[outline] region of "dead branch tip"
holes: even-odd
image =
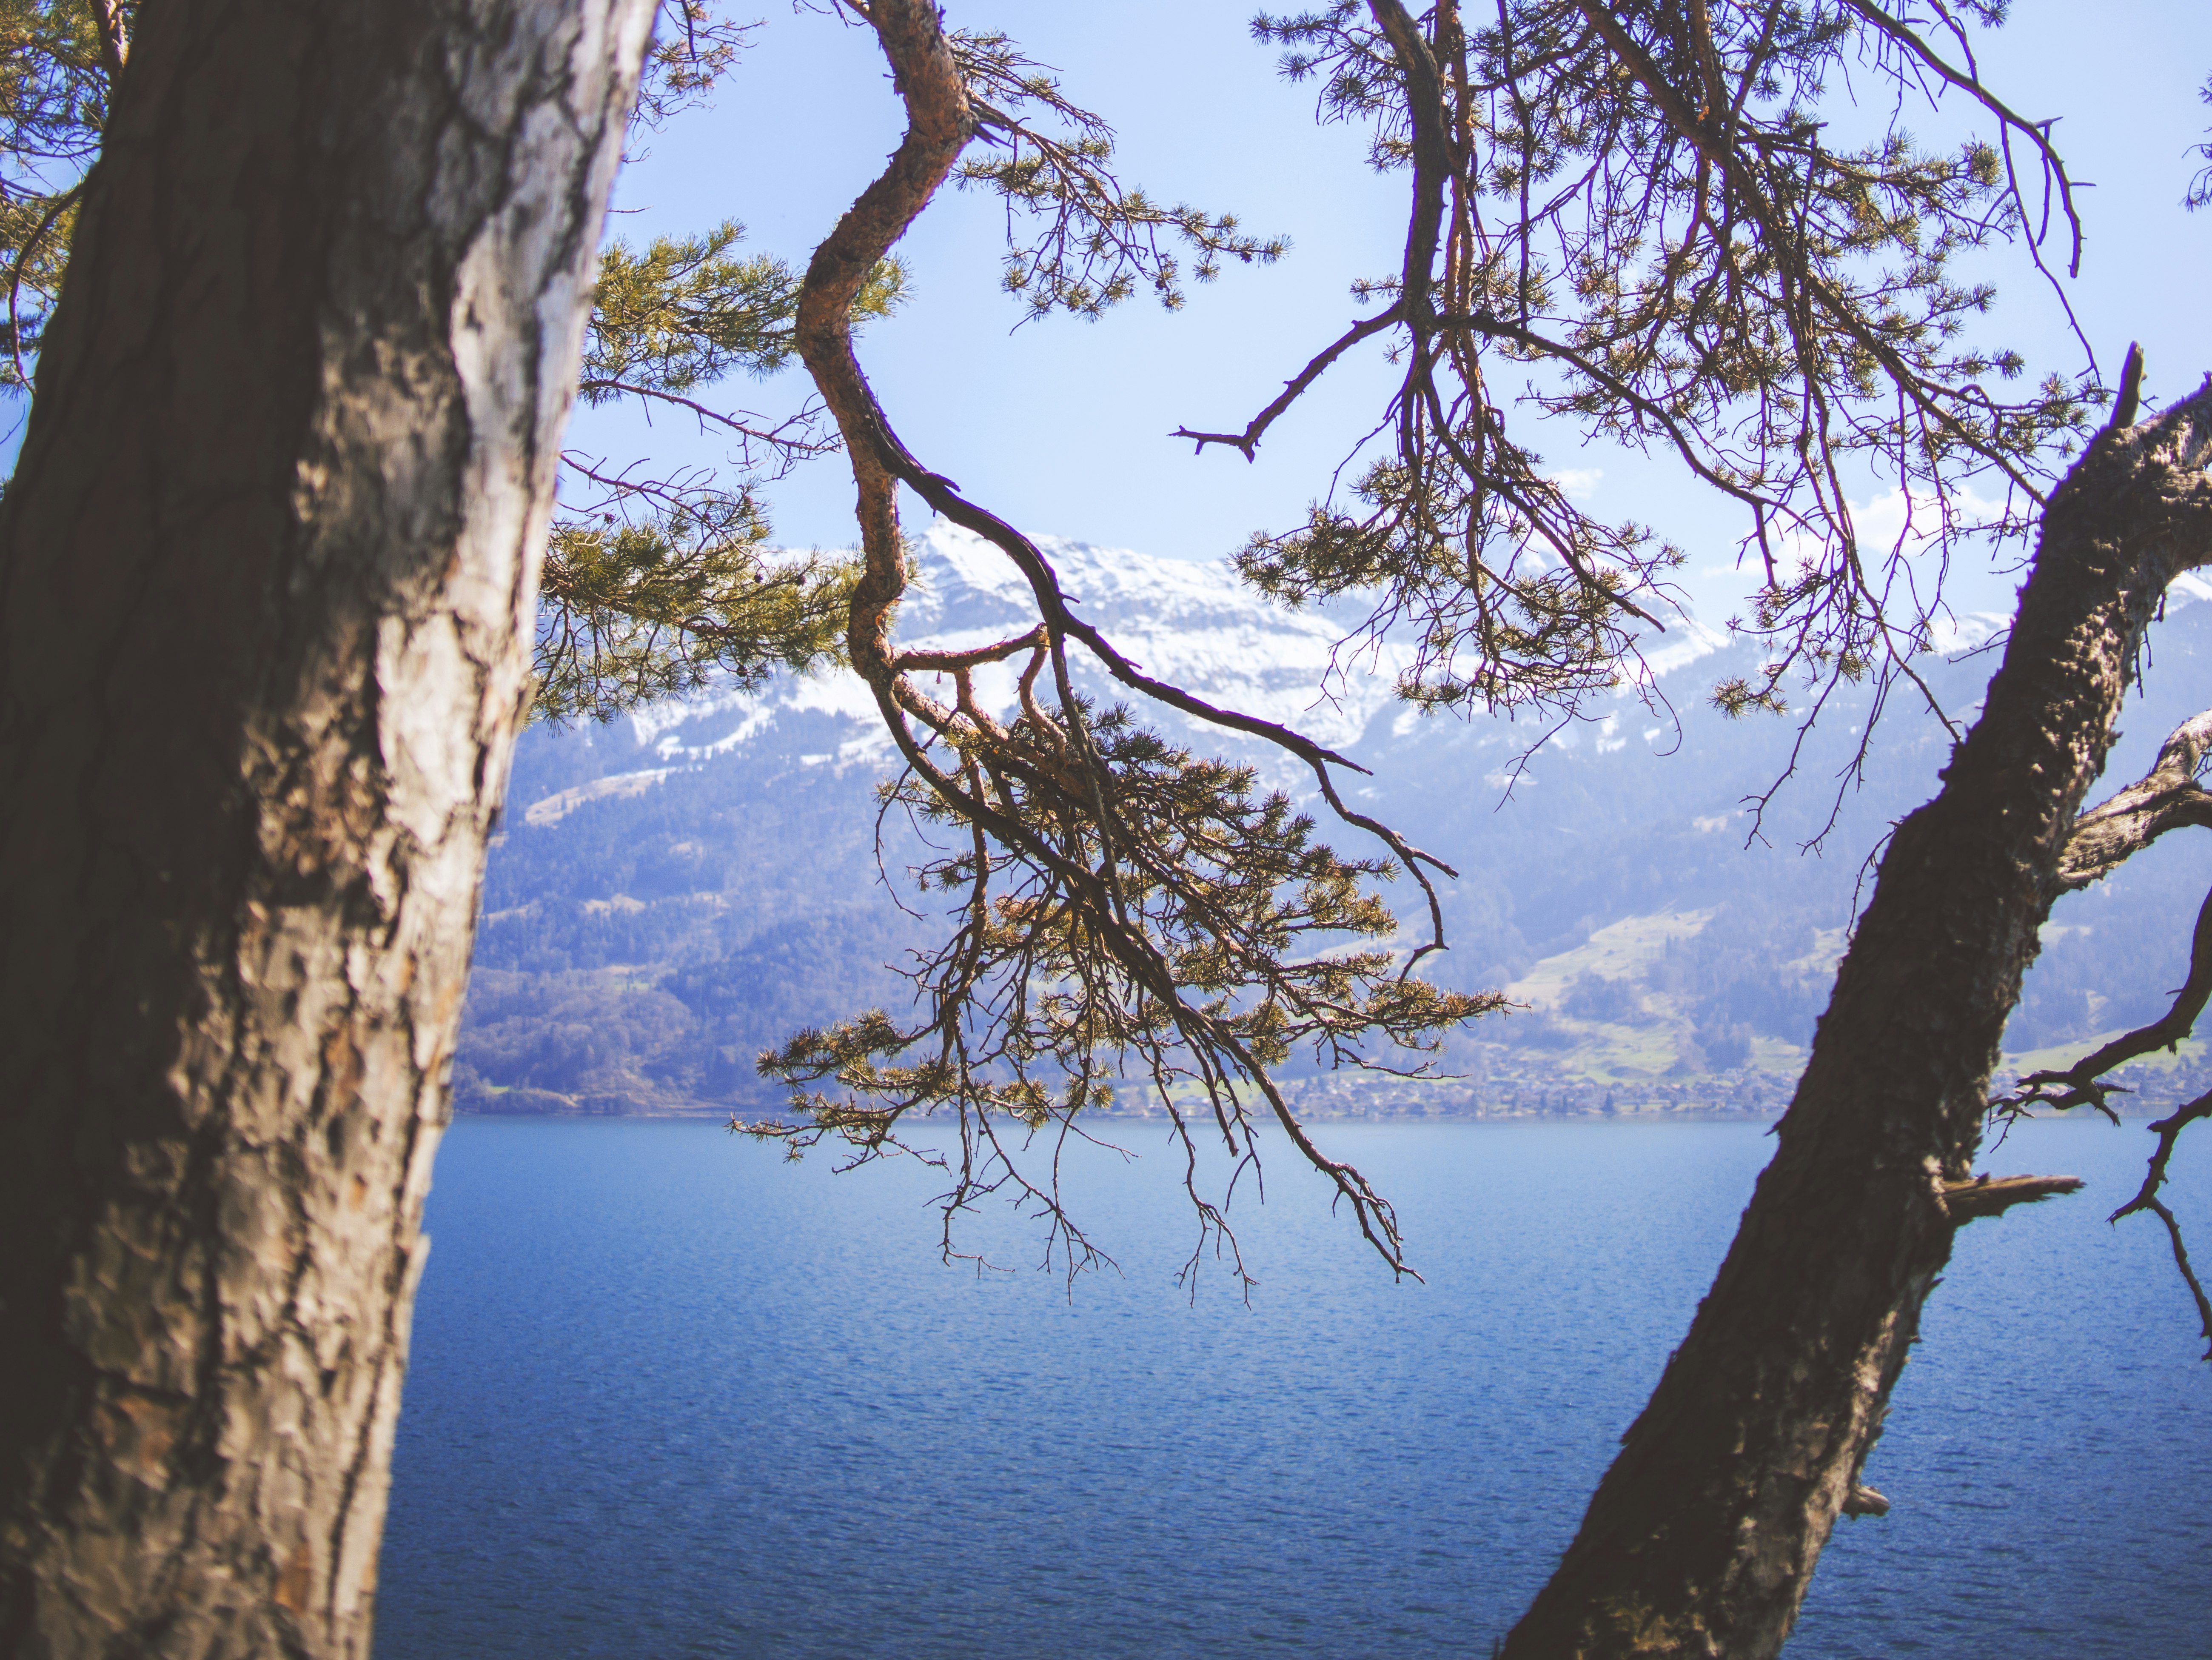
[[[1971,1180],[1945,1183],[1942,1190],[1946,1209],[1954,1226],[1961,1226],[1972,1220],[1997,1215],[2014,1205],[2034,1202],[2080,1190],[2085,1185],[2081,1178],[2069,1176],[2022,1176],[1993,1178],[1985,1174]]]

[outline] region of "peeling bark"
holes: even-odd
[[[600,224],[652,14],[651,0],[169,0],[143,10],[40,368],[37,407],[0,519],[0,1652],[25,1656],[364,1656],[431,1157],[441,1129],[483,853],[528,687],[525,647]]]
[[[1980,719],[1955,751],[1940,794],[1899,824],[1849,952],[1778,1141],[1714,1286],[1601,1487],[1558,1572],[1504,1644],[1507,1657],[1768,1657],[1780,1651],[1837,1515],[1855,1507],[1863,1466],[1958,1220],[1946,1207],[1976,1152],[2000,1038],[2051,902],[2071,883],[2063,866],[2083,795],[2101,769],[2143,635],[2173,576],[2212,559],[2212,383],[2154,423],[2101,435],[2051,498],[2013,635]]]

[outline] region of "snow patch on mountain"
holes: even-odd
[[[1289,611],[1250,593],[1228,569],[1051,537],[1038,540],[1074,611],[1143,672],[1224,708],[1291,727],[1332,748],[1356,743],[1394,699],[1396,678],[1412,655],[1401,646],[1341,645],[1348,625],[1322,611]],[[779,677],[760,690],[715,690],[633,712],[629,722],[637,746],[665,764],[700,763],[750,748],[799,715],[826,715],[860,728],[836,748],[837,765],[887,762],[892,749],[866,684],[847,670]],[[914,588],[900,611],[896,639],[902,648],[970,649],[1026,630],[1036,615],[1026,581],[1002,554],[973,533],[939,520],[916,540]],[[1249,741],[1155,704],[1117,684],[1079,647],[1070,653],[1081,690],[1103,701],[1128,701],[1177,736],[1234,748]],[[1015,704],[1014,669],[1003,666],[977,675],[978,697],[1001,714]]]
[[[1695,618],[1681,618],[1671,626],[1662,643],[1646,649],[1643,660],[1654,678],[1665,678],[1722,650],[1730,643],[1730,635],[1724,630]]]
[[[1290,611],[1251,593],[1228,569],[1054,538],[1038,539],[1074,611],[1144,674],[1191,692],[1218,706],[1291,727],[1334,748],[1356,742],[1394,698],[1397,677],[1412,661],[1409,648],[1339,648],[1349,626],[1324,611]],[[972,533],[940,520],[919,539],[919,592],[901,617],[915,643],[959,648],[981,645],[1029,627],[1036,616],[1027,584],[1001,553]],[[1142,695],[1117,684],[1078,648],[1070,654],[1086,694],[1139,703]],[[1163,710],[1163,722],[1193,730],[1218,730]],[[1011,672],[995,689],[1007,708],[1013,702]]]

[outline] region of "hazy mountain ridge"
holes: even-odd
[[[1845,793],[1822,854],[1797,853],[1829,817],[1865,694],[1842,696],[1751,847],[1745,798],[1765,790],[1785,768],[1795,727],[1780,720],[1728,723],[1704,702],[1713,679],[1752,664],[1751,648],[1696,624],[1659,643],[1656,700],[1620,695],[1547,742],[1501,792],[1541,727],[1418,716],[1392,696],[1403,648],[1338,646],[1352,618],[1283,611],[1255,599],[1224,570],[1060,541],[1044,544],[1083,614],[1146,670],[1217,702],[1297,727],[1373,769],[1346,779],[1360,804],[1462,870],[1443,892],[1449,952],[1428,970],[1442,984],[1507,988],[1524,1010],[1483,1022],[1451,1046],[1452,1081],[1293,1077],[1294,1090],[1316,1113],[1773,1109],[1785,1095],[1832,976],[1861,863],[1887,824],[1931,794],[1949,742],[1934,721],[1896,705],[1876,737],[1865,789]],[[480,1109],[629,1110],[708,1104],[773,1104],[750,1064],[762,1046],[876,1002],[903,1007],[902,983],[881,966],[927,934],[876,880],[874,781],[889,769],[890,745],[861,684],[846,675],[778,679],[758,693],[708,695],[589,731],[526,734],[490,871],[458,1079],[464,1104]],[[2022,1049],[2079,1039],[2148,1018],[2185,970],[2188,926],[2212,864],[2187,838],[2172,838],[2112,884],[2062,903],[2011,1037]],[[1028,617],[1018,574],[971,537],[939,525],[920,541],[920,589],[902,615],[902,639],[973,645],[1020,629]],[[2160,629],[2150,683],[2112,775],[2130,775],[2191,702],[2212,639],[2212,607],[2187,605]],[[1254,759],[1273,785],[1298,789],[1299,769],[1257,745],[1156,708],[1143,716],[1203,750]],[[1940,695],[1963,712],[1996,665],[1990,655],[1933,666]],[[884,858],[896,880],[907,827],[890,824]],[[1418,916],[1419,894],[1399,892],[1401,915]]]

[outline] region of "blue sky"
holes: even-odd
[[[1139,297],[1094,325],[1065,318],[1013,329],[1018,307],[997,289],[1000,220],[981,196],[942,197],[901,246],[915,291],[907,308],[863,339],[862,360],[908,446],[972,496],[1030,530],[1200,560],[1223,557],[1255,530],[1294,524],[1356,435],[1374,423],[1391,377],[1376,354],[1341,366],[1271,434],[1256,464],[1167,439],[1177,424],[1234,429],[1358,311],[1346,291],[1352,277],[1389,271],[1402,237],[1403,179],[1368,171],[1358,133],[1315,125],[1310,91],[1278,80],[1271,52],[1250,41],[1243,8],[1130,0],[1108,7],[1010,0],[988,8],[951,0],[950,23],[1006,29],[1118,128],[1125,174],[1161,198],[1237,212],[1252,230],[1289,235],[1292,252],[1273,269],[1231,268],[1174,315]],[[2070,297],[2110,374],[2130,337],[2145,341],[2153,394],[2185,393],[2212,363],[2204,286],[2212,216],[2179,207],[2211,112],[2196,95],[2212,68],[2212,6],[2204,0],[2023,0],[1981,46],[1984,76],[2026,114],[2060,118],[2057,135],[2083,191],[2087,249]],[[635,241],[740,217],[754,247],[803,261],[897,141],[902,117],[871,37],[817,13],[772,10],[714,108],[673,122],[620,181],[615,233]],[[1733,597],[1734,518],[1659,465],[1623,453],[1583,454],[1576,432],[1560,427],[1540,443],[1551,465],[1597,472],[1593,508],[1655,523],[1689,547],[1699,611],[1716,617]],[[2004,256],[1990,269],[2002,290],[1994,332],[2020,345],[2039,367],[2075,368],[2080,356],[2024,260]],[[835,459],[777,485],[771,497],[781,541],[840,546],[851,541],[850,483]],[[588,415],[574,435],[587,449],[718,459],[720,447],[663,423],[648,435],[622,418]],[[759,408],[790,407],[805,390],[795,374],[743,393]],[[2010,580],[1968,581],[1958,595],[1966,606],[2003,605]],[[1946,117],[1908,114],[1907,125],[1933,137]]]

